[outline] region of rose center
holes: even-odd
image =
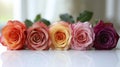
[[[58,40],[64,40],[66,38],[65,33],[61,32],[56,32],[55,39]]]
[[[32,37],[33,37],[32,40],[37,43],[39,42],[41,37],[40,37],[39,33],[35,32],[37,33],[34,33]]]
[[[87,34],[86,33],[82,33],[78,35],[76,39],[79,43],[85,42],[87,37],[86,38]]]
[[[9,35],[12,42],[17,41],[19,39],[19,35],[18,34],[17,35],[18,31],[14,31],[10,32],[10,35]]]
[[[110,37],[106,34],[101,34],[99,39],[100,43],[104,44],[108,42],[109,38]]]
[[[106,43],[108,40],[109,39],[105,36],[103,36],[102,35],[101,40],[102,43]]]

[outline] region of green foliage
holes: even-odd
[[[77,16],[77,21],[85,22],[86,21],[90,21],[93,15],[93,12],[91,12],[86,10],[79,14],[78,18]]]

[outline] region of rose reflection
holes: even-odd
[[[2,64],[3,62],[2,67],[115,67],[119,65],[118,61],[119,61],[118,57],[116,53],[119,53],[113,50],[114,51],[71,51],[73,50],[67,51],[33,51],[27,50],[23,50],[21,51],[7,51],[1,54]]]
[[[70,57],[68,51],[55,51],[52,53],[51,62],[51,67],[71,67],[72,62]]]
[[[1,55],[2,63],[3,61],[2,67],[38,67],[36,66],[43,67],[49,67],[48,61],[49,63],[48,59],[49,61],[49,55],[46,54],[50,54],[48,52],[44,51],[7,51],[5,52]]]
[[[94,63],[93,58],[92,58],[87,55],[88,54],[83,51],[72,51],[68,53],[72,54],[69,56],[71,56],[72,66],[70,67],[79,67],[77,66],[84,67],[94,67]]]
[[[92,52],[88,51],[87,50],[86,54],[93,59],[95,66],[96,67],[116,67],[116,64],[117,66],[119,59],[118,61],[118,57],[115,50],[111,50],[113,51],[90,51]]]
[[[52,64],[51,63],[52,66],[50,67],[80,67],[78,66],[83,67],[93,67],[94,66],[94,62],[92,58],[88,56],[86,56],[88,55],[81,51],[55,51],[52,57],[51,56],[51,60]]]

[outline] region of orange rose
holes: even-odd
[[[18,21],[8,21],[7,25],[2,29],[2,35],[1,42],[5,47],[6,45],[8,49],[15,50],[23,48],[24,42],[25,44],[26,34],[25,36],[26,26],[24,24]]]
[[[1,35],[0,37],[0,44],[1,42]]]
[[[69,24],[65,22],[61,21],[61,22],[54,23],[54,24],[50,26],[50,34],[52,42],[51,48],[53,49],[60,50],[65,50],[69,49],[70,45],[70,41],[71,37]]]

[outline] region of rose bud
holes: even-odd
[[[119,37],[119,36],[114,28],[112,23],[105,23],[102,21],[101,21],[94,27],[95,37],[94,46],[92,46],[96,49],[101,50],[110,50],[116,47]]]
[[[36,50],[48,50],[51,43],[49,32],[49,30],[47,26],[42,22],[38,22],[34,23],[31,27],[28,28],[27,33],[27,39],[26,44],[29,49]]]
[[[22,22],[21,22],[14,20],[16,21],[8,21],[7,25],[5,27],[4,26],[2,30],[1,41],[2,45],[7,46],[7,48],[11,50],[15,50],[22,49],[25,43],[26,37],[26,33],[25,35],[26,29],[25,23],[24,25]]]
[[[94,37],[95,35],[92,27],[90,23],[88,22],[83,22],[85,23],[79,22],[71,25],[72,30],[72,34],[71,45],[71,49],[79,50],[83,50],[90,49],[92,46],[93,40],[94,42]]]
[[[61,21],[59,22],[53,23],[50,27],[49,31],[50,29],[50,35],[52,42],[51,48],[54,50],[68,50],[70,47],[71,34],[70,30],[71,32],[70,27],[70,25],[68,23]]]

